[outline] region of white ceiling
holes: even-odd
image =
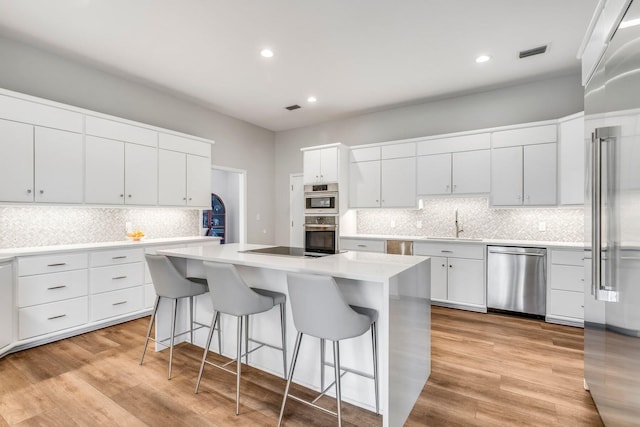
[[[426,99],[480,90],[580,70],[576,54],[598,0],[59,0],[0,0],[0,35],[23,41],[117,74],[129,77],[189,98],[216,110],[275,131],[295,128],[400,104],[416,103]],[[518,52],[549,43],[547,54],[521,60],[517,59]],[[476,65],[474,58],[481,53],[491,54],[493,61]],[[276,54],[272,59],[261,58],[259,51],[268,45]],[[283,107],[297,103],[304,108],[290,112]],[[312,105],[306,103],[308,95],[316,95],[318,102]]]

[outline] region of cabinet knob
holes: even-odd
[[[447,184],[446,187],[446,191],[449,191],[450,187],[451,186]]]
[[[133,196],[130,194],[128,194],[128,198],[131,198]]]
[[[380,200],[376,199],[375,202],[378,203],[379,201]]]
[[[451,265],[449,265],[449,268],[453,268],[453,266]]]
[[[183,200],[186,200],[186,197],[183,197]]]
[[[123,198],[124,196],[124,194],[120,194],[120,197]]]
[[[31,194],[32,192],[32,190],[31,189],[27,189],[27,194]]]
[[[191,202],[192,198],[190,196],[188,200],[190,200]]]
[[[447,265],[443,264],[442,263],[442,267],[445,267]]]
[[[44,190],[40,190],[39,193],[42,194],[44,193]]]
[[[454,184],[453,186],[453,190],[455,193],[455,191],[457,187],[458,186]]]

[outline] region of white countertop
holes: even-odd
[[[360,239],[381,240],[406,240],[432,242],[444,241],[448,242],[473,243],[489,245],[519,246],[530,247],[572,248],[573,249],[579,249],[584,248],[584,242],[565,242],[543,241],[518,240],[496,239],[469,239],[463,238],[457,239],[453,237],[409,236],[403,235],[384,235],[362,234],[351,234],[347,235],[341,235],[340,238]]]
[[[28,247],[18,248],[0,249],[0,261],[4,260],[9,260],[16,256],[35,255],[45,254],[59,252],[67,252],[88,250],[117,248],[124,247],[130,248],[137,247],[143,247],[168,244],[190,243],[216,240],[220,240],[220,237],[198,236],[192,236],[188,237],[165,238],[149,239],[143,239],[140,241],[127,240],[111,242],[87,243],[75,244],[57,245],[37,247]]]
[[[217,246],[213,245],[161,250],[157,253],[170,256],[207,261],[214,261],[263,268],[287,271],[328,275],[341,278],[382,282],[407,270],[427,260],[429,257],[417,256],[405,256],[353,251],[316,258],[307,258],[238,252],[243,250],[265,248],[273,245],[239,244],[226,244]]]

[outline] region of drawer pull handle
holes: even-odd
[[[367,245],[363,244],[358,244],[357,247],[367,247]]]
[[[127,278],[126,274],[125,276],[123,276],[113,277],[112,280],[118,280]]]
[[[47,288],[47,290],[53,290],[65,288],[68,286],[65,285],[58,285],[60,286],[55,286]]]
[[[66,317],[66,314],[61,314],[63,315],[52,316],[54,317],[49,317],[48,320],[52,320],[60,318]]]
[[[113,306],[122,305],[127,303],[127,301],[119,301],[121,302],[117,302],[112,304]]]
[[[441,250],[442,253],[453,253],[453,251],[449,250]]]
[[[112,257],[112,260],[122,259],[126,259],[128,257],[126,256],[114,256],[116,257]]]
[[[62,262],[64,263],[60,263],[48,264],[48,267],[53,267],[66,265],[66,263]]]

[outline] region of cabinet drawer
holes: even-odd
[[[153,307],[155,303],[156,295],[155,290],[153,284],[147,284],[145,285],[144,286],[144,308],[151,308]]]
[[[558,250],[552,250],[551,260],[553,264],[557,264],[578,266],[582,267],[583,265],[584,267],[585,251],[581,250],[580,251]]]
[[[19,309],[19,339],[25,339],[81,325],[88,322],[88,296]]]
[[[584,294],[581,292],[576,292],[552,289],[550,296],[550,302],[548,312],[548,314],[552,315],[576,318],[579,319],[583,319],[584,315]]]
[[[550,285],[551,289],[565,290],[577,292],[584,292],[584,267],[573,266],[569,265],[554,265],[551,266],[551,281]]]
[[[88,295],[88,269],[71,271],[20,277],[18,283],[18,303],[19,307],[25,307],[84,296]]]
[[[116,266],[100,267],[90,269],[90,281],[92,294],[110,291],[142,285],[143,281],[144,268],[142,262],[126,264]]]
[[[428,242],[418,241],[414,243],[414,255],[418,255],[444,257],[469,258],[472,259],[484,259],[484,245],[477,243],[438,242]]]
[[[25,276],[39,274],[73,270],[87,268],[88,262],[86,253],[64,253],[66,254],[47,255],[23,257],[18,258],[18,266],[19,276]]]
[[[357,239],[340,239],[340,250],[348,250],[385,253],[385,241],[379,240]]]
[[[91,321],[96,321],[141,310],[144,308],[144,290],[142,286],[138,286],[133,288],[108,292],[91,296]]]
[[[93,267],[105,266],[129,263],[140,262],[144,260],[144,251],[140,247],[135,249],[125,249],[105,251],[94,252],[90,254],[90,266]]]

